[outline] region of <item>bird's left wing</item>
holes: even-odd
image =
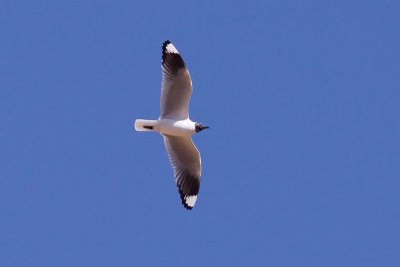
[[[200,187],[201,167],[201,159],[200,154],[193,142],[190,136],[186,137],[164,135],[164,142],[174,173],[175,179],[180,195],[183,204],[185,208],[190,209],[194,207]]]
[[[166,118],[182,120],[189,117],[188,111],[189,103],[192,92],[192,84],[189,72],[181,56],[173,44],[168,40],[164,42],[162,49],[162,86],[160,104],[160,118]]]

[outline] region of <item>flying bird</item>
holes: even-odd
[[[160,132],[164,139],[165,146],[174,174],[179,193],[184,207],[190,210],[194,207],[199,192],[201,172],[201,158],[198,150],[192,140],[191,136],[209,127],[197,122],[193,122],[189,117],[189,103],[192,92],[192,83],[190,75],[182,56],[171,42],[168,40],[162,44],[162,83],[160,105],[161,114],[158,120],[151,120],[137,119],[135,122],[135,131],[153,131]]]

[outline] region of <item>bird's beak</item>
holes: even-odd
[[[195,128],[196,133],[208,128],[210,128],[210,127],[203,125],[200,123],[196,123]]]

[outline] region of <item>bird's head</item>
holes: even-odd
[[[209,127],[204,125],[200,123],[195,123],[195,129],[196,133],[197,133],[205,129],[209,128]]]

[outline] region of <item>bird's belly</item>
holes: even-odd
[[[186,120],[181,120],[179,121],[167,119],[161,119],[158,124],[156,128],[159,131],[164,134],[175,136],[189,136],[194,134],[195,132],[195,127],[193,122],[188,119]]]

